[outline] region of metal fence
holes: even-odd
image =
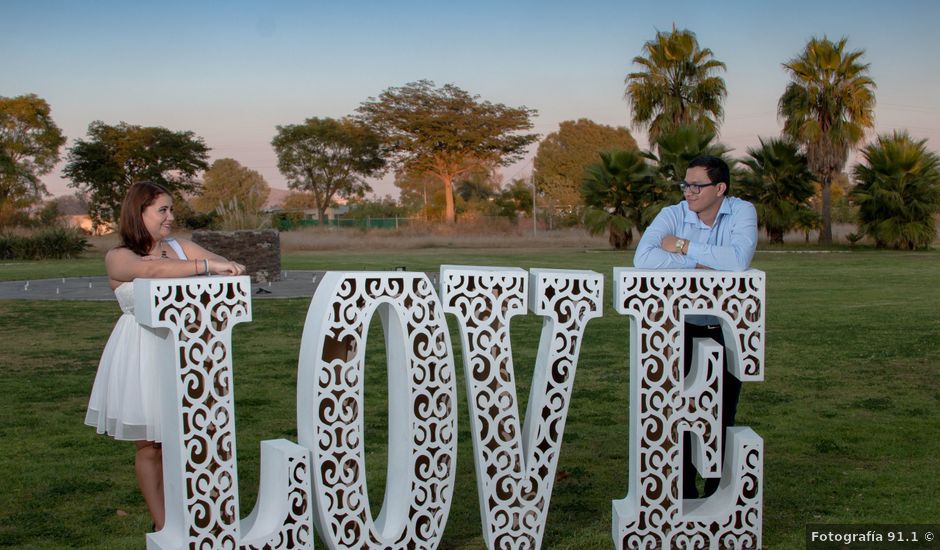
[[[339,218],[329,219],[325,222],[307,219],[293,220],[287,217],[283,217],[277,220],[277,225],[278,229],[284,231],[298,228],[323,226],[368,229],[396,229],[407,226],[412,223],[413,219],[400,217],[390,218],[362,218],[358,219],[346,218]]]

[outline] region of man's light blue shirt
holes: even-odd
[[[714,223],[711,227],[703,223],[695,212],[689,210],[686,201],[664,208],[644,232],[635,252],[634,265],[639,268],[660,269],[679,269],[694,268],[699,265],[717,270],[742,271],[747,270],[755,251],[757,242],[757,221],[756,210],[749,202],[733,197],[724,197]],[[662,238],[672,235],[689,241],[686,255],[661,249]]]

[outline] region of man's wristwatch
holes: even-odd
[[[682,254],[683,253],[683,249],[686,243],[686,241],[680,238],[677,238],[676,241],[675,245],[676,253]]]

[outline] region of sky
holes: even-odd
[[[631,62],[659,29],[687,28],[728,67],[722,75],[729,89],[719,138],[739,158],[762,137],[778,136],[782,127],[775,106],[789,79],[781,64],[798,55],[812,36],[847,37],[850,50],[862,49],[876,85],[875,135],[903,128],[938,152],[940,143],[940,1],[826,0],[777,2],[727,0],[723,2],[566,0],[562,1],[323,1],[150,1],[0,0],[0,97],[36,93],[51,105],[53,118],[68,139],[61,164],[43,180],[54,196],[73,192],[59,173],[70,145],[85,137],[92,121],[166,127],[175,131],[194,131],[211,148],[210,159],[231,158],[261,173],[273,188],[288,188],[270,144],[278,125],[297,124],[311,117],[341,117],[353,114],[359,103],[387,89],[422,79],[454,84],[489,101],[537,109],[533,130],[543,136],[557,129],[561,121],[585,118],[610,126],[629,126],[629,107],[624,98],[624,76],[638,68]],[[504,179],[530,176],[535,145],[526,159],[503,170]],[[372,183],[377,196],[397,194],[390,177]],[[644,131],[630,127],[642,148],[648,145]]]

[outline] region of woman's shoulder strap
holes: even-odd
[[[182,247],[176,239],[171,237],[165,238],[164,242],[172,248],[176,254],[179,259],[184,260],[188,259]]]

